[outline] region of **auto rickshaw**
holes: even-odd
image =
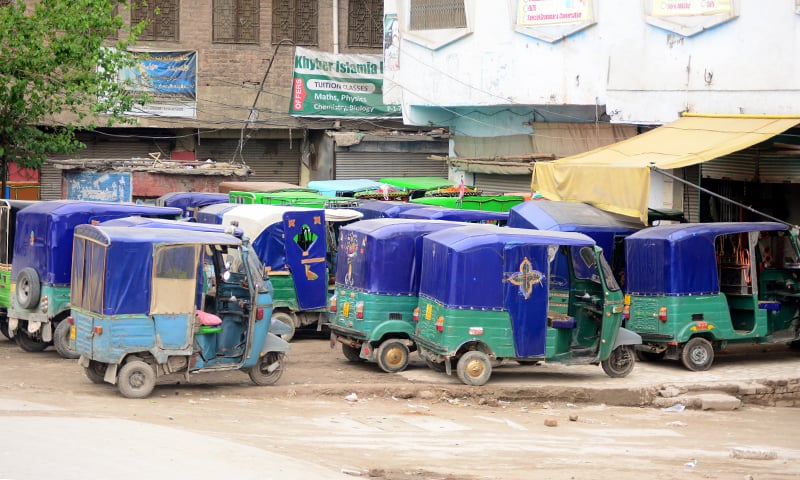
[[[10,280],[12,257],[14,246],[17,213],[22,209],[37,203],[37,201],[15,200],[10,200],[0,199],[0,234],[0,333],[7,338],[9,338],[7,313],[10,302]]]
[[[426,195],[426,196],[410,200],[410,202],[433,206],[437,206],[454,209],[475,210],[480,210],[500,212],[507,212],[513,207],[525,201],[522,196],[499,195],[480,195],[464,196],[462,199],[457,196]]]
[[[82,224],[99,223],[106,220],[134,215],[172,219],[180,219],[182,212],[179,208],[118,203],[69,200],[40,201],[18,212],[10,285],[11,303],[8,310],[8,333],[25,352],[40,352],[53,344],[60,356],[67,358],[78,358],[69,339],[69,326],[62,321],[69,315],[70,280],[72,252],[72,237],[75,226]]]
[[[429,196],[445,197],[450,196],[456,197],[462,193],[460,186],[456,186],[453,181],[440,177],[420,176],[422,177],[394,177],[380,178],[380,182],[397,188],[407,192],[408,199],[414,199]],[[464,186],[463,192],[463,196],[467,196],[478,195],[480,192],[472,186]]]
[[[409,363],[409,353],[417,349],[411,338],[415,325],[412,319],[418,300],[422,237],[435,231],[462,226],[462,223],[431,220],[391,219],[374,219],[357,222],[341,228],[334,295],[330,299],[327,327],[331,330],[331,348],[339,341],[345,358],[352,362],[373,361],[386,373],[403,371]]]
[[[635,357],[632,345],[642,342],[638,335],[622,327],[623,296],[599,247],[585,234],[528,230],[488,225],[469,225],[428,234],[422,241],[422,267],[418,309],[415,314],[416,328],[412,338],[429,367],[451,374],[455,364],[458,378],[466,385],[483,385],[490,379],[494,362],[509,359],[525,364],[541,361],[569,364],[599,364],[609,377],[626,377],[634,367]],[[569,261],[568,278],[555,277],[550,266],[558,252]]]
[[[199,209],[205,206],[229,202],[229,194],[210,192],[170,192],[156,199],[155,205],[180,208],[183,212],[183,218],[192,221],[196,221],[196,215]]]
[[[284,371],[284,355],[290,346],[271,332],[272,287],[259,260],[252,252],[247,238],[239,239],[228,233],[193,231],[190,236],[185,229],[81,225],[76,227],[74,236],[70,323],[80,363],[91,382],[116,384],[121,394],[128,398],[146,398],[153,390],[160,376],[183,373],[187,382],[196,373],[236,370],[245,370],[256,385],[271,385],[278,381]],[[213,282],[206,281],[208,263],[213,264]],[[119,265],[125,265],[125,275],[119,273]]]
[[[318,191],[322,195],[328,197],[349,197],[394,200],[407,199],[408,195],[395,187],[368,179],[344,179],[342,180],[320,180],[308,182],[308,188]]]
[[[399,201],[368,200],[364,200],[357,206],[352,209],[362,213],[364,219],[387,218],[397,218],[401,212],[408,210],[427,207],[428,205],[411,203]]]
[[[313,209],[291,206],[254,204],[238,206],[218,212],[218,222],[226,226],[235,221],[252,243],[252,248],[267,269],[274,288],[273,301],[274,305],[273,318],[289,326],[291,331],[282,335],[283,340],[290,341],[294,335],[295,329],[316,324],[320,328],[325,319],[329,294],[330,278],[335,271],[337,238],[340,226],[361,219],[361,213],[348,209]],[[200,220],[206,219],[204,212],[215,205],[203,208],[198,216]]]
[[[491,224],[501,226],[505,226],[508,222],[509,216],[508,212],[502,212],[478,210],[465,210],[441,207],[435,207],[431,206],[414,209],[409,209],[401,212],[396,216],[399,218],[420,219],[443,220],[455,221],[469,223],[474,223]]]
[[[800,349],[800,252],[796,230],[775,222],[720,222],[722,223],[679,224],[649,227],[626,238],[627,287],[626,304],[627,327],[641,335],[643,343],[636,349],[640,359],[653,361],[662,359],[679,360],[690,371],[702,371],[711,368],[716,352],[732,344],[786,343]]]

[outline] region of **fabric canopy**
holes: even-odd
[[[584,153],[549,162],[535,162],[531,188],[548,199],[585,202],[607,211],[638,218],[647,225],[648,204],[651,166],[663,169],[681,168],[714,159],[743,149],[764,141],[800,123],[800,116],[763,116],[733,115],[729,116],[684,114],[682,118],[632,138]]]

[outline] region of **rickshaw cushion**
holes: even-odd
[[[198,310],[196,313],[199,321],[201,325],[206,326],[217,326],[222,323],[222,319],[216,315]]]
[[[549,323],[552,328],[563,329],[570,329],[575,328],[577,323],[575,318],[569,316],[564,314],[550,313],[548,316]]]
[[[781,303],[777,301],[759,301],[758,308],[761,309],[771,311],[780,311],[781,307]]]

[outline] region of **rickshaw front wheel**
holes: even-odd
[[[102,384],[105,382],[104,379],[107,368],[107,364],[92,360],[89,362],[89,366],[84,368],[85,374],[90,381],[95,384]]]
[[[459,378],[464,384],[474,386],[480,386],[486,384],[491,376],[492,366],[490,357],[484,352],[473,350],[463,354],[458,361],[457,366],[457,374]]]
[[[700,337],[694,337],[687,342],[683,347],[681,353],[681,361],[686,368],[692,371],[704,371],[710,368],[714,359],[714,350],[712,344],[704,338]]]
[[[253,367],[248,370],[248,374],[252,382],[259,386],[267,386],[275,384],[279,380],[283,373],[284,369],[284,352],[268,352],[260,357],[258,363]]]
[[[155,372],[151,366],[145,362],[140,360],[127,362],[119,371],[117,382],[119,391],[124,397],[138,399],[145,398],[151,394],[155,386],[156,382]]]
[[[607,359],[601,362],[601,366],[604,372],[611,378],[621,378],[630,374],[635,366],[635,355],[633,349],[627,345],[620,345],[612,351]]]
[[[408,366],[410,354],[408,348],[404,342],[396,339],[391,339],[382,343],[379,347],[377,353],[377,363],[382,370],[388,373],[394,373],[402,371]]]

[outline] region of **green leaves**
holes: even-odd
[[[139,26],[129,29],[117,9],[124,3],[113,0],[39,0],[31,9],[22,0],[0,9],[0,156],[5,161],[13,161],[23,166],[38,168],[49,153],[69,154],[82,146],[74,137],[76,128],[93,128],[95,121],[133,123],[135,119],[123,117],[122,113],[139,100],[116,81],[116,73],[121,67],[133,65],[133,59],[125,50],[134,43]]]

